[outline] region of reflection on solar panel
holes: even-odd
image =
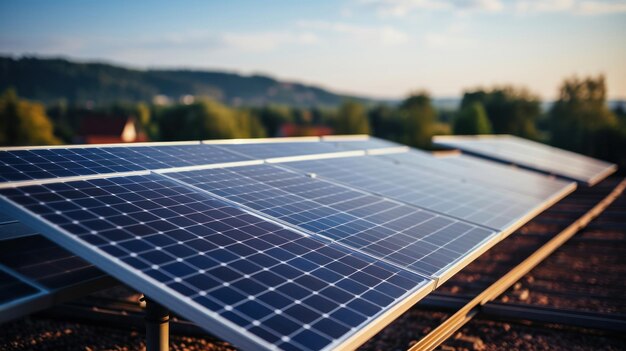
[[[216,146],[231,152],[244,155],[256,159],[265,159],[285,157],[307,155],[330,153],[341,151],[332,145],[324,143],[316,142],[277,142],[273,143],[254,143],[232,144],[221,144]]]
[[[94,260],[100,267],[209,330],[242,346],[252,349],[318,349],[337,346],[345,342],[362,327],[394,308],[402,301],[415,301],[415,297],[431,289],[432,281],[420,276],[333,244],[314,239],[276,225],[158,175],[109,178],[2,189],[0,194],[25,209],[16,213],[44,229],[60,243]],[[54,231],[44,222],[39,218],[54,224]]]
[[[368,150],[386,148],[404,147],[404,145],[399,144],[384,140],[372,137],[365,136],[361,137],[349,137],[345,138],[337,137],[322,137],[322,139],[325,143],[329,143],[334,145],[340,149],[351,150]]]
[[[288,223],[321,235],[351,247],[384,259],[423,274],[437,276],[443,275],[451,264],[457,262],[494,235],[493,231],[446,217],[320,180],[313,179],[270,165],[251,166],[172,173],[169,176]]]
[[[248,157],[227,152],[215,146],[195,144],[183,145],[166,143],[165,145],[151,146],[118,146],[94,147],[51,148],[47,149],[41,148],[29,150],[23,149],[9,149],[0,151],[0,181],[21,181],[26,180],[125,172],[187,166],[245,161]]]
[[[405,153],[388,154],[382,157],[413,168],[417,167],[446,178],[450,180],[459,180],[471,184],[475,183],[491,185],[493,190],[503,189],[533,197],[546,203],[550,198],[557,198],[573,190],[576,185],[566,181],[555,179],[530,171],[509,166],[462,154],[443,157],[436,157],[417,150],[412,150]]]
[[[20,237],[35,235],[38,233],[26,225],[16,221],[12,221],[14,222],[4,223],[0,224],[0,241],[3,240],[15,238]]]
[[[494,135],[492,136],[438,136],[433,139],[434,143],[439,145],[458,148],[463,151],[503,162],[515,164],[545,173],[552,174],[586,184],[593,185],[617,170],[616,165],[539,143],[508,135]]]
[[[531,211],[542,204],[545,200],[523,195],[503,189],[498,189],[476,180],[468,182],[456,177],[448,177],[414,167],[406,167],[389,162],[379,156],[367,156],[365,157],[353,157],[285,163],[284,166],[311,173],[371,192],[383,195],[398,200],[496,229],[503,230],[520,220]]]
[[[570,188],[575,184],[562,180],[548,177],[528,170],[510,166],[463,154],[446,157],[442,157],[441,161],[449,165],[454,165],[462,167],[464,173],[469,177],[483,179],[488,183],[496,185],[543,199],[547,199],[561,192],[566,188]]]

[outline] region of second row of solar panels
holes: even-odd
[[[538,198],[522,194],[503,188],[494,187],[488,183],[478,180],[465,180],[460,176],[450,176],[411,165],[405,166],[391,162],[383,156],[366,156],[283,163],[284,166],[301,171],[315,174],[321,177],[421,207],[501,231],[505,230],[545,204],[547,198]]]
[[[169,173],[168,176],[236,203],[278,220],[327,238],[355,249],[389,261],[428,276],[441,277],[453,266],[461,261],[470,253],[496,236],[495,231],[395,201],[389,200],[344,186],[313,178],[272,165],[259,165]]]

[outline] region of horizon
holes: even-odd
[[[362,0],[297,4],[277,0],[265,6],[245,1],[225,4],[196,3],[186,7],[181,4],[159,3],[148,6],[138,3],[87,3],[68,1],[52,4],[35,0],[0,4],[0,54],[12,57],[62,58],[78,62],[100,62],[135,69],[183,69],[227,72],[245,75],[263,75],[282,81],[311,85],[342,94],[385,100],[401,99],[414,90],[428,90],[434,98],[460,98],[465,90],[506,85],[523,86],[546,102],[557,98],[558,87],[565,78],[604,74],[607,81],[608,99],[626,100],[626,1],[551,0],[540,4],[524,1],[501,1],[497,0],[432,2],[427,0]]]

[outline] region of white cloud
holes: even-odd
[[[626,0],[518,0],[509,4],[501,0],[382,0],[354,0],[363,5],[374,8],[377,14],[383,17],[403,17],[413,13],[418,13],[438,11],[445,11],[459,14],[476,13],[494,13],[506,11],[514,13],[551,13],[564,12],[582,15],[597,15],[626,12]]]
[[[500,0],[408,0],[359,0],[359,2],[365,5],[374,7],[379,15],[386,17],[403,17],[413,12],[417,13],[425,11],[452,11],[461,13],[470,12],[499,12],[505,7]]]
[[[595,15],[615,13],[622,13],[626,12],[626,1],[618,2],[589,1],[580,1],[577,11],[577,13],[589,15]]]
[[[390,26],[367,26],[357,25],[341,22],[317,21],[300,21],[297,25],[301,28],[321,32],[328,32],[342,34],[348,36],[353,39],[362,41],[375,42],[385,45],[396,45],[406,43],[409,39],[409,35],[402,31]]]
[[[575,4],[575,0],[545,0],[541,1],[531,0],[521,0],[516,2],[515,7],[516,12],[557,12],[568,11],[572,9]]]
[[[541,1],[525,0],[518,0],[515,5],[515,11],[522,13],[539,13],[562,12],[566,12],[581,15],[597,15],[626,12],[626,1],[620,0],[615,1],[607,0],[545,0]]]

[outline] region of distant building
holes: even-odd
[[[79,132],[74,141],[77,143],[86,144],[117,143],[144,142],[149,140],[139,127],[134,117],[122,116],[98,115],[90,115],[82,118],[81,120]]]
[[[292,123],[286,123],[281,125],[278,131],[278,137],[306,136],[318,136],[329,135],[333,134],[333,129],[327,126],[321,125],[299,125]]]

